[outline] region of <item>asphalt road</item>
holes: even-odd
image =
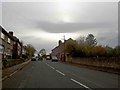
[[[49,60],[46,60],[42,61],[31,61],[28,65],[18,72],[13,75],[9,78],[2,82],[3,89],[4,88],[85,88],[87,90],[94,90],[94,88],[118,88],[118,78],[119,76],[117,75],[104,72],[92,70],[84,68],[82,68],[66,64],[65,64],[61,62],[53,62]]]

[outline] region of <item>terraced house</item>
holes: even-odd
[[[0,29],[1,27],[0,38],[2,43],[0,44],[1,50],[1,57],[4,58],[12,58],[12,53],[14,41],[13,37],[10,36],[8,32],[7,34],[7,30],[6,32],[1,26]]]
[[[14,36],[13,37],[13,32],[9,32],[9,33],[3,28],[0,26],[0,42],[1,40],[0,45],[0,58],[8,58],[15,59],[20,58],[20,57],[22,54],[22,45],[19,40],[19,39]]]

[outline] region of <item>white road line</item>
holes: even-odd
[[[48,64],[46,65],[50,67],[50,65]]]
[[[44,63],[48,66],[50,65],[45,62]]]
[[[54,67],[50,66],[50,68],[55,69]]]
[[[66,75],[58,70],[56,70],[57,72],[64,76]]]
[[[55,68],[51,66],[45,62],[44,62],[46,65],[53,69],[55,69]]]
[[[76,83],[84,87],[85,88],[90,89],[88,90],[92,90],[92,89],[81,83],[71,78],[70,80],[71,80]]]

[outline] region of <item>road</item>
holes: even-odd
[[[49,60],[45,60],[43,61],[32,61],[26,66],[21,70],[13,75],[9,78],[3,81],[2,84],[3,88],[84,88],[87,90],[94,90],[94,88],[118,88],[118,75],[108,73],[104,72],[87,69],[86,68],[82,68],[66,64],[65,64],[61,62],[53,62]]]

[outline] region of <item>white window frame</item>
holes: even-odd
[[[8,43],[12,42],[11,41],[9,37],[8,39]]]
[[[1,32],[1,38],[4,39],[5,39],[5,35]]]

